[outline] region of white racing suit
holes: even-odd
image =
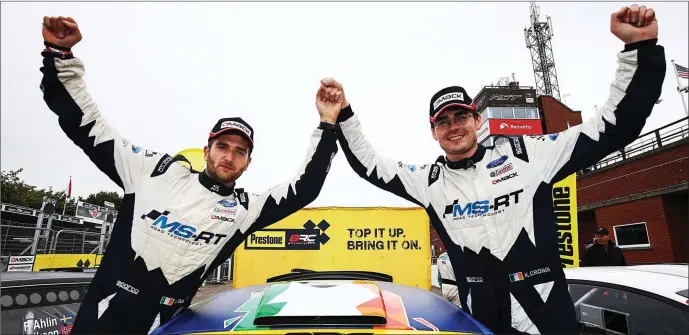
[[[517,136],[496,147],[479,147],[473,157],[450,163],[441,156],[435,162],[419,165],[410,165],[379,155],[365,138],[361,123],[350,107],[344,108],[338,119],[342,132],[337,135],[342,149],[353,171],[372,184],[425,208],[447,251],[457,280],[462,308],[496,333],[565,334],[578,334],[578,324],[560,260],[559,240],[569,238],[565,234],[558,236],[553,207],[553,197],[563,197],[576,190],[553,189],[553,184],[582,169],[589,167],[608,155],[626,146],[637,138],[661,93],[666,70],[664,48],[656,44],[657,40],[647,40],[626,46],[617,56],[618,66],[607,99],[594,117],[561,133],[539,136]]]
[[[59,124],[69,139],[79,146],[95,165],[125,192],[107,249],[74,321],[72,334],[146,334],[157,322],[164,323],[189,305],[197,290],[210,273],[230,256],[240,243],[254,232],[280,220],[306,206],[318,197],[337,147],[334,131],[315,128],[311,135],[304,163],[292,179],[258,194],[250,193],[238,188],[230,188],[178,162],[183,157],[150,151],[131,143],[108,124],[88,92],[82,77],[85,71],[83,63],[65,50],[48,44],[43,56],[41,89],[47,106],[57,115]],[[154,132],[167,132],[154,124],[149,128]]]

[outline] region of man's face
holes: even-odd
[[[477,146],[477,131],[481,124],[481,116],[475,117],[470,111],[464,110],[446,110],[437,119],[433,126],[432,130],[433,138],[438,141],[441,147],[446,153],[449,156],[465,154]]]
[[[594,240],[595,242],[600,244],[607,245],[609,239],[609,235],[595,234]]]
[[[241,136],[233,134],[229,134],[219,136],[211,141],[211,147],[206,146],[204,149],[204,157],[206,161],[206,170],[209,176],[226,185],[236,181],[248,167],[251,161],[249,154],[250,146],[249,142]]]

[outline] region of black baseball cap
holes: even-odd
[[[434,94],[430,101],[430,121],[431,123],[435,122],[439,115],[444,111],[448,109],[463,109],[474,112],[476,108],[471,97],[468,94],[464,88],[460,86],[452,86],[450,87],[446,87]]]
[[[212,129],[209,135],[208,140],[210,140],[219,136],[227,134],[236,134],[241,136],[248,140],[250,144],[251,149],[253,149],[254,142],[253,141],[254,132],[252,127],[248,123],[242,119],[238,117],[233,117],[231,118],[223,118],[217,121],[215,125]]]
[[[609,233],[607,229],[603,227],[599,227],[596,231],[595,234],[600,235],[609,235]]]

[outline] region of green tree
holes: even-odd
[[[119,211],[120,207],[122,203],[122,198],[117,192],[113,191],[99,191],[101,192],[94,193],[85,198],[79,197],[79,200],[88,203],[95,205],[104,206],[104,202],[107,201],[115,204],[115,210]]]
[[[39,209],[42,205],[43,197],[46,196],[56,201],[56,212],[61,214],[65,205],[66,195],[66,191],[54,191],[51,186],[47,189],[38,189],[35,185],[31,185],[22,180],[19,175],[23,171],[23,167],[15,171],[1,172],[1,201],[4,203],[13,204],[26,207]],[[67,209],[65,214],[71,215],[75,214],[76,204],[75,198],[71,198],[67,203]]]

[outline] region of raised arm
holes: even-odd
[[[338,125],[341,130],[338,134],[339,143],[351,168],[362,178],[376,186],[423,207],[427,207],[428,201],[427,188],[431,180],[436,178],[440,168],[435,165],[427,165],[419,166],[406,164],[380,155],[376,151],[364,136],[361,124],[345,97],[342,110],[338,117]],[[326,79],[321,84],[326,87],[333,87],[344,91],[340,83],[332,79]]]
[[[260,194],[255,194],[244,192],[239,192],[239,203],[249,210],[248,216],[243,230],[248,230],[247,234],[259,230],[284,218],[303,208],[315,200],[319,194],[329,171],[332,161],[338,150],[336,140],[336,121],[342,105],[342,94],[335,91],[328,94],[319,89],[316,98],[316,104],[320,117],[320,124],[312,133],[305,160],[296,174],[291,180],[275,186]]]
[[[58,117],[58,123],[69,139],[82,149],[96,166],[127,193],[131,193],[136,187],[137,180],[154,170],[156,166],[168,165],[172,161],[171,157],[146,150],[131,143],[120,135],[117,131],[108,125],[89,94],[82,78],[85,72],[83,62],[72,54],[71,48],[82,39],[78,26],[73,19],[61,17],[44,17],[43,34],[45,48],[42,53],[43,65],[40,69],[43,75],[40,87],[43,92],[43,98],[47,105]]]
[[[644,6],[626,7],[611,15],[611,31],[625,43],[624,50],[618,53],[617,68],[607,101],[594,117],[581,124],[559,133],[542,136],[525,136],[513,139],[512,144],[514,151],[521,145],[525,145],[528,157],[535,160],[535,166],[541,172],[544,181],[554,183],[579,170],[591,166],[613,152],[620,150],[632,142],[639,136],[661,93],[666,70],[666,61],[663,47],[657,44],[658,29],[653,10]]]

